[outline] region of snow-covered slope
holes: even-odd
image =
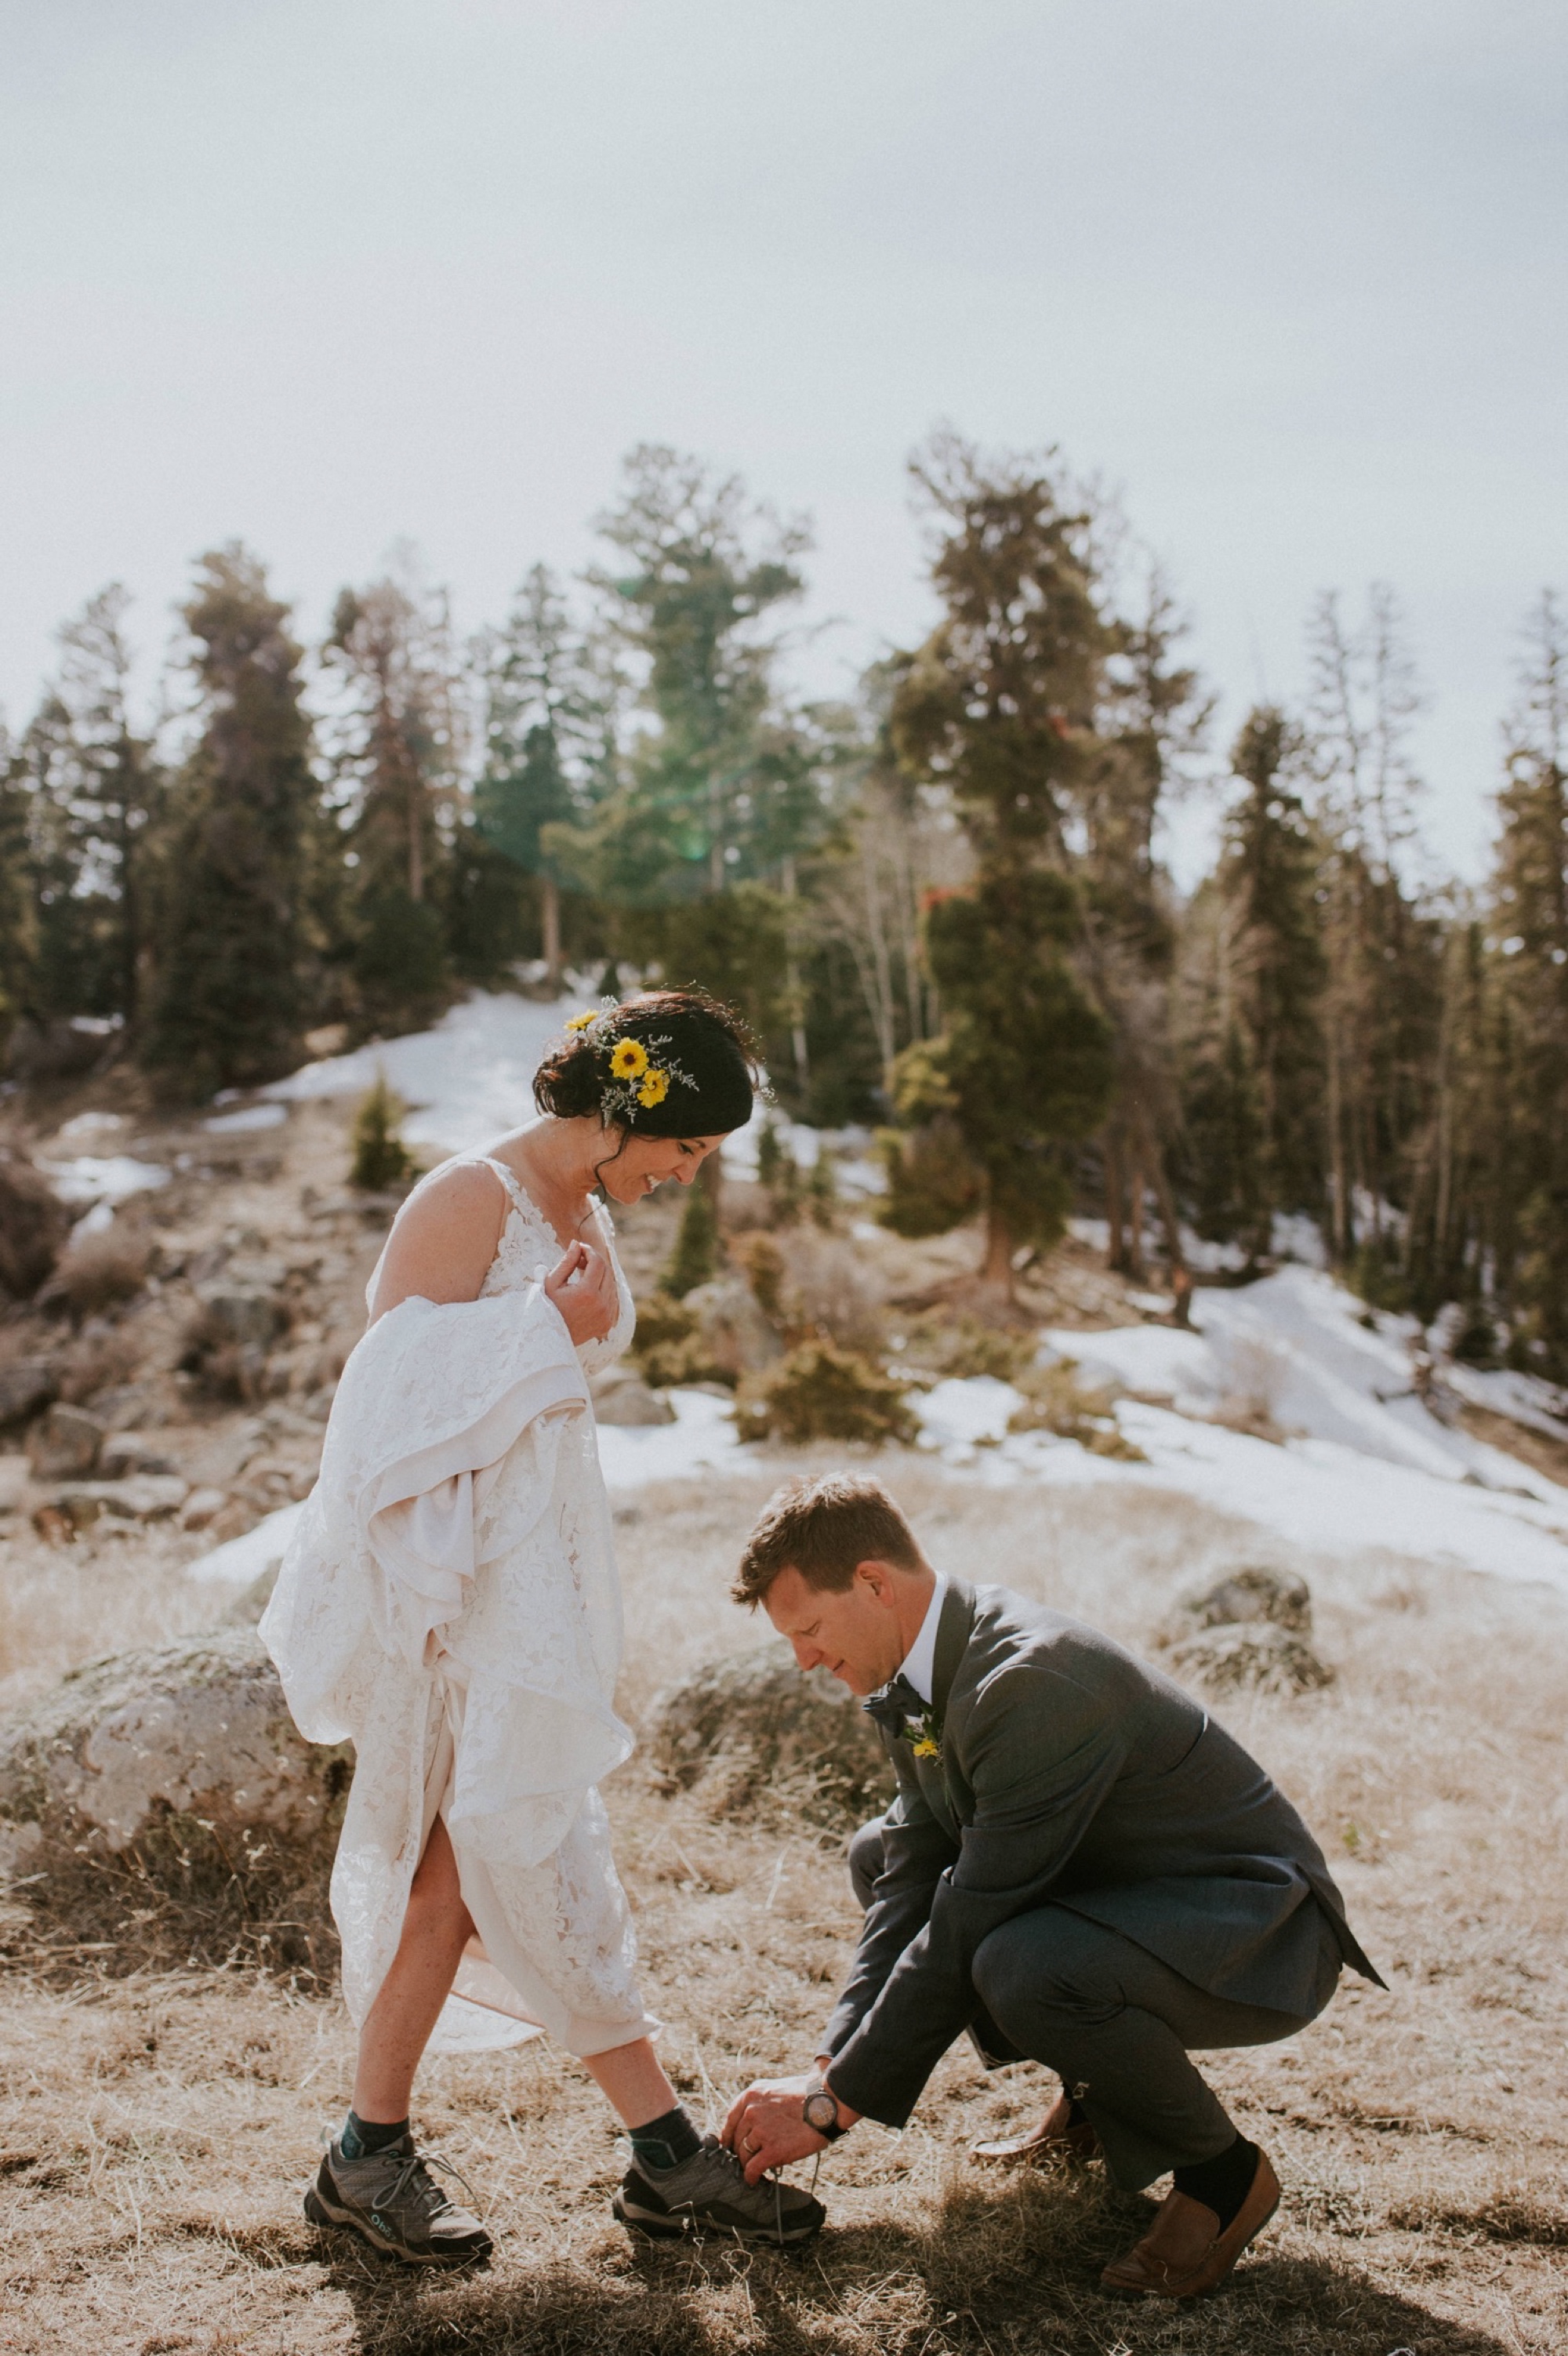
[[[1181,1491],[1307,1546],[1358,1552],[1371,1548],[1455,1562],[1489,1573],[1568,1585],[1568,1490],[1434,1413],[1426,1399],[1454,1393],[1564,1439],[1558,1395],[1530,1378],[1444,1367],[1443,1386],[1423,1397],[1415,1381],[1422,1334],[1414,1320],[1369,1315],[1361,1302],[1316,1268],[1294,1265],[1246,1289],[1201,1288],[1194,1297],[1192,1332],[1155,1324],[1048,1334],[1047,1352],[1076,1360],[1086,1382],[1113,1381],[1127,1393],[1115,1408],[1122,1432],[1147,1458],[1144,1464],[1107,1459],[1043,1433],[1007,1435],[1017,1393],[992,1378],[943,1382],[918,1402],[924,1444],[964,1477],[1012,1483],[1125,1483]],[[464,1151],[529,1116],[532,1068],[568,1010],[509,995],[477,993],[431,1030],[308,1066],[266,1093],[283,1100],[361,1092],[381,1071],[413,1108],[404,1131],[413,1141]],[[678,1392],[676,1425],[600,1432],[607,1479],[618,1492],[712,1468],[737,1456],[741,1447],[722,1401]],[[1284,1435],[1278,1443],[1214,1420],[1249,1418]],[[814,1135],[791,1127],[789,1140],[802,1162],[813,1158]],[[737,1167],[752,1162],[756,1141],[743,1133],[731,1149]]]

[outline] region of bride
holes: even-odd
[[[693,2125],[658,2060],[635,1976],[635,1942],[596,1785],[634,1747],[612,1704],[620,1649],[620,1598],[586,1380],[628,1347],[636,1316],[598,1193],[624,1205],[672,1179],[683,1185],[751,1111],[757,1066],[736,1020],[704,994],[670,991],[575,1017],[533,1080],[539,1117],[482,1153],[443,1162],[403,1205],[367,1290],[371,1325],[345,1367],[325,1440],[321,1472],[261,1627],[295,1720],[307,1740],[354,1743],[357,1763],[331,1880],[346,1999],[360,2033],[351,2108],[306,2199],[306,2214],[410,2263],[454,2265],[489,2254],[490,2235],[447,2196],[413,2141],[408,2113],[416,2067],[437,2029],[468,2051],[542,2029],[580,2059],[629,2131],[633,2157],[613,2208],[628,2228],[660,2237],[705,2227],[779,2244],[803,2241],[822,2221],[819,2203],[774,2180],[749,2187],[733,2156]]]

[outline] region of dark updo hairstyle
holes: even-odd
[[[648,992],[607,1012],[543,1058],[533,1077],[533,1095],[540,1111],[566,1119],[594,1115],[635,1135],[667,1139],[726,1134],[746,1124],[761,1078],[756,1049],[744,1023],[732,1011],[699,989]],[[618,1084],[609,1066],[614,1048],[628,1038],[640,1044],[656,1062],[675,1067],[685,1077],[673,1079],[662,1101],[649,1108],[627,1099],[631,1092]]]

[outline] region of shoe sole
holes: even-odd
[[[494,2244],[488,2243],[483,2246],[449,2254],[411,2252],[380,2234],[361,2213],[349,2209],[336,2209],[322,2195],[315,2184],[304,2194],[304,2212],[308,2222],[317,2227],[352,2232],[377,2252],[405,2265],[429,2266],[446,2270],[473,2264],[490,2255]]]
[[[815,2219],[792,2231],[787,2226],[782,2233],[698,2218],[693,2211],[682,2214],[643,2209],[628,2201],[620,2190],[612,2198],[612,2214],[629,2233],[647,2240],[675,2241],[713,2233],[729,2236],[746,2244],[781,2249],[797,2248],[815,2236],[824,2220]]]

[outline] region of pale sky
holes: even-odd
[[[1116,487],[1194,619],[1193,652],[1222,695],[1220,743],[1253,697],[1301,692],[1303,616],[1319,589],[1395,585],[1433,701],[1419,732],[1434,843],[1446,863],[1479,871],[1521,616],[1547,582],[1568,587],[1563,223],[1568,16],[1556,0],[0,0],[0,698],[14,726],[31,712],[60,620],[113,577],[136,593],[135,634],[156,655],[196,553],[238,534],[264,557],[305,633],[403,536],[418,542],[466,630],[498,616],[534,560],[579,568],[627,447],[650,438],[703,454],[817,530],[804,677],[832,689],[887,644],[918,638],[932,616],[904,474],[908,452],[943,417],[987,445],[1046,445]]]

